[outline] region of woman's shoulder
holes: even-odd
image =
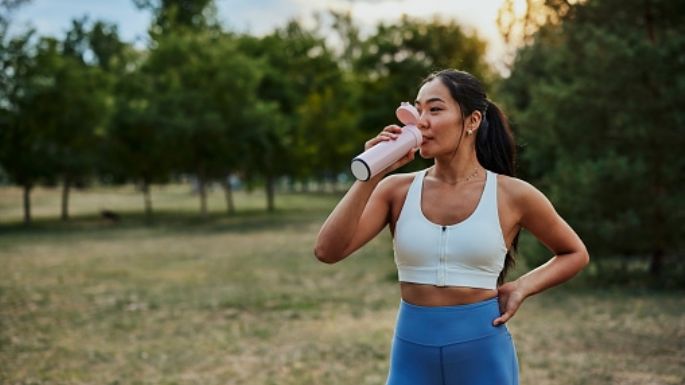
[[[391,194],[392,195],[400,194],[401,195],[405,195],[409,187],[415,178],[419,174],[425,170],[421,170],[413,172],[405,173],[396,173],[389,175],[382,179],[379,184],[378,188]]]
[[[499,187],[507,192],[514,194],[524,194],[531,189],[536,189],[530,183],[522,179],[515,177],[503,174],[497,174],[497,182]]]
[[[507,200],[517,205],[522,206],[533,204],[540,201],[546,201],[548,200],[540,190],[530,183],[522,179],[502,174],[497,174],[498,192],[503,193]]]
[[[384,180],[388,180],[392,183],[404,183],[413,181],[414,178],[420,173],[425,172],[425,168],[424,170],[414,171],[415,172],[401,173],[394,173],[392,174],[387,176]]]

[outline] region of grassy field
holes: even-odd
[[[59,191],[38,189],[34,195],[35,226],[21,226],[20,190],[0,188],[0,384],[349,384],[384,384],[389,350],[398,299],[390,238],[387,232],[345,261],[330,267],[315,260],[311,251],[318,228],[336,200],[334,195],[278,195],[278,212],[266,215],[262,193],[236,193],[237,216],[225,215],[223,196],[218,189],[209,196],[210,218],[202,219],[197,213],[199,202],[184,186],[170,186],[153,190],[154,207],[160,211],[154,223],[146,224],[141,218],[142,196],[132,188],[83,190],[72,195],[72,213],[75,218],[68,224],[59,223]],[[658,292],[594,288],[583,284],[582,276],[569,284],[529,298],[508,325],[516,343],[521,369],[521,384],[550,385],[593,384],[685,384],[685,297],[682,292]],[[105,207],[123,214],[119,224],[98,219],[97,212]],[[528,269],[521,260],[514,277]]]

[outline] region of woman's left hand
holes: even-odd
[[[497,318],[493,321],[493,325],[497,326],[506,322],[514,315],[523,301],[526,297],[520,288],[517,281],[512,281],[504,284],[498,288],[498,298],[501,316]]]

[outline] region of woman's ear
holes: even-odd
[[[469,128],[473,129],[474,130],[478,129],[482,120],[482,115],[480,111],[476,110],[470,115],[469,120]]]

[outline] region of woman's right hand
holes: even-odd
[[[384,128],[377,136],[369,140],[365,144],[365,151],[378,144],[385,141],[396,140],[402,132],[402,128],[397,125],[389,125]],[[415,156],[416,148],[411,150],[403,157],[379,173],[378,176],[383,176],[403,166],[413,160]]]

